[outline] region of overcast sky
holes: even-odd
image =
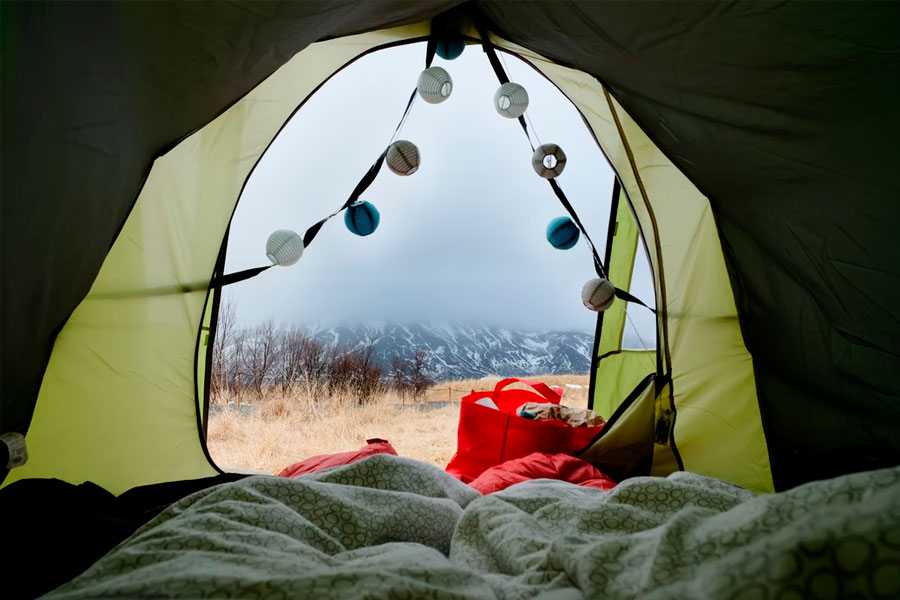
[[[434,60],[453,77],[453,92],[447,101],[433,106],[418,98],[399,137],[417,144],[422,158],[420,170],[408,178],[397,176],[384,167],[363,198],[378,208],[382,220],[375,234],[361,238],[347,231],[342,214],[328,222],[297,264],[286,268],[275,267],[253,279],[229,287],[241,320],[253,324],[271,317],[281,326],[316,323],[325,326],[347,322],[467,322],[528,330],[555,329],[594,332],[597,315],[582,307],[580,287],[594,276],[589,248],[583,239],[570,251],[555,250],[544,238],[548,222],[566,213],[548,185],[531,169],[531,149],[517,121],[499,116],[491,104],[498,83],[480,46],[471,46],[455,61]],[[227,260],[227,272],[267,264],[264,245],[271,230],[292,229],[302,235],[306,228],[339,207],[389,141],[424,64],[424,43],[371,53],[334,76],[298,112],[273,143],[248,182],[232,223]],[[528,114],[542,143],[553,142],[564,148],[569,161],[558,180],[603,256],[614,175],[573,105],[550,83],[519,59],[505,56],[511,80],[524,85],[530,96]],[[629,311],[648,343],[654,343],[650,313],[637,307]],[[653,300],[642,249],[636,292],[646,300]]]

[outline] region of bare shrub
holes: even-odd
[[[301,331],[295,328],[283,333],[278,348],[278,377],[282,395],[287,395],[290,390],[301,381],[303,357],[308,337]]]
[[[436,382],[427,374],[427,351],[423,348],[416,348],[413,355],[411,376],[412,390],[415,397],[421,396],[430,387]]]
[[[300,366],[299,364],[301,381],[305,384],[308,390],[318,389],[326,380],[329,369],[328,364],[330,360],[334,357],[334,352],[330,352],[323,343],[309,336],[305,336],[301,341]]]
[[[397,355],[393,356],[390,377],[391,387],[402,397],[411,396],[414,400],[422,397],[427,389],[434,385],[434,380],[428,375],[427,356],[427,350],[423,348],[416,348],[411,359]]]
[[[418,348],[410,359],[395,357],[388,381],[384,381],[382,370],[376,359],[374,345],[345,350],[333,345],[327,345],[300,329],[278,330],[271,319],[253,328],[241,327],[237,324],[235,303],[229,297],[222,302],[213,344],[210,390],[212,403],[222,403],[226,397],[240,405],[249,391],[259,402],[269,393],[279,392],[282,397],[299,397],[292,392],[300,387],[301,396],[316,404],[329,397],[342,401],[345,397],[359,405],[369,403],[374,396],[388,389],[396,390],[400,396],[411,395],[417,399],[434,383],[427,373],[427,352]]]
[[[279,352],[280,337],[275,328],[274,322],[270,319],[252,330],[245,358],[246,374],[248,378],[247,384],[255,393],[258,399],[262,397],[264,388],[268,382]]]
[[[342,399],[346,393],[348,398],[354,398],[357,404],[362,405],[370,401],[374,396],[382,391],[381,369],[374,360],[374,346],[370,344],[363,348],[359,348],[339,353],[334,347],[330,347],[331,352],[327,362],[327,389],[332,396],[337,395]]]
[[[237,403],[241,403],[247,379],[245,372],[246,371],[245,360],[249,345],[248,340],[249,335],[247,329],[236,329],[233,338],[231,346],[227,351],[225,362],[227,375],[226,382],[229,389],[233,394]]]
[[[212,362],[210,373],[210,392],[211,400],[215,403],[221,399],[227,388],[227,354],[233,338],[236,325],[236,306],[231,296],[226,296],[220,304],[214,333]]]
[[[411,386],[409,374],[409,361],[399,355],[395,355],[392,360],[389,380],[390,382],[390,387],[402,396],[407,395]]]

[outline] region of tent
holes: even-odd
[[[212,476],[219,472],[205,449],[207,347],[215,328],[215,276],[221,275],[230,219],[249,175],[282,126],[334,72],[365,53],[429,38],[434,20],[475,44],[483,40],[528,62],[561,90],[582,114],[619,181],[607,257],[612,283],[627,290],[634,256],[643,241],[652,267],[658,311],[656,371],[647,374],[621,345],[624,302],[602,315],[593,367],[593,406],[622,423],[635,423],[652,458],[648,471],[663,474],[681,469],[723,478],[757,491],[785,490],[805,481],[900,463],[900,275],[897,95],[900,89],[900,46],[895,29],[900,10],[894,3],[657,3],[505,2],[440,0],[426,2],[2,3],[2,434],[25,434],[29,461],[6,474],[4,484],[28,478],[92,481],[117,494],[139,485]]]

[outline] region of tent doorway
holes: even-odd
[[[439,437],[443,447],[430,453],[436,463],[446,460],[455,440],[455,408],[447,405],[475,386],[490,386],[490,381],[458,383],[493,376],[559,376],[561,385],[568,383],[567,403],[587,405],[597,315],[580,305],[581,285],[592,276],[591,255],[583,240],[568,252],[552,248],[544,238],[548,221],[566,212],[530,164],[531,151],[516,121],[498,116],[491,101],[498,84],[480,46],[472,44],[457,60],[434,62],[450,71],[455,86],[450,100],[434,106],[417,99],[398,137],[417,144],[423,157],[418,173],[400,178],[384,168],[361,199],[374,203],[382,215],[378,230],[366,238],[353,235],[338,218],[329,222],[296,265],[225,288],[230,339],[223,345],[221,313],[218,344],[228,357],[213,358],[213,375],[228,382],[213,384],[209,434],[210,454],[220,465],[275,469],[313,453],[346,450],[386,431],[361,431],[366,422],[383,422],[378,413],[404,405],[405,398],[390,399],[374,412],[341,413],[354,433],[334,437],[336,410],[346,408],[343,391],[299,385],[305,376],[283,368],[285,345],[290,334],[348,350],[375,347],[375,362],[386,385],[394,374],[392,359],[413,360],[417,349],[426,351],[426,376],[437,383],[422,399],[445,403],[429,417],[444,416],[442,425],[411,424],[401,436],[422,437],[422,427],[431,428],[430,450]],[[307,100],[280,132],[249,177],[229,229],[225,273],[260,265],[268,232],[288,228],[300,232],[339,206],[389,138],[422,65],[426,44],[418,42],[367,54],[336,73]],[[507,54],[502,60],[511,78],[529,90],[529,123],[542,140],[564,147],[570,160],[559,180],[601,253],[607,244],[613,173],[578,112],[556,87],[524,63]],[[644,307],[629,308],[624,347],[652,353],[656,340],[654,316]],[[633,285],[641,288],[652,307],[653,285],[644,250],[638,250]],[[263,403],[254,400],[270,387],[272,399]],[[272,357],[251,356],[271,346]]]

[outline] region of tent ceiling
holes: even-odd
[[[897,4],[791,3],[787,4],[504,2],[474,2],[492,30],[547,57],[598,76],[661,149],[709,197],[720,232],[748,349],[752,353],[776,482],[782,487],[818,476],[898,461],[900,454],[900,322],[900,256],[896,234],[900,213],[897,144],[900,125],[895,105],[900,87],[900,47],[895,28],[900,12]],[[405,2],[2,4],[2,275],[2,431],[26,429],[55,334],[87,291],[128,212],[153,159],[216,115],[315,39],[420,21],[459,2]]]
[[[816,477],[900,462],[900,305],[900,243],[896,237],[900,214],[897,137],[900,127],[896,99],[900,90],[900,40],[893,25],[900,19],[900,5],[888,3],[863,6],[853,3],[743,3],[612,3],[575,5],[486,3],[480,6],[501,34],[548,57],[598,76],[645,131],[710,200],[720,232],[747,348],[752,354],[776,483],[783,487]]]

